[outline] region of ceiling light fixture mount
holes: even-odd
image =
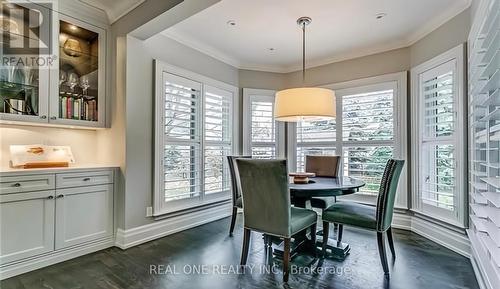
[[[314,87],[303,87],[299,88],[295,88],[278,91],[275,96],[274,116],[277,121],[297,122],[303,120],[307,120],[330,119],[335,117],[336,113],[335,95],[333,91],[329,89]],[[303,85],[305,85],[306,60],[306,28],[313,20],[309,17],[301,17],[296,21],[302,30],[302,77]]]
[[[378,20],[383,18],[388,15],[386,14],[388,13],[379,13],[375,15],[375,18]]]
[[[232,26],[236,26],[236,21],[234,20],[228,20],[226,23],[227,25]]]

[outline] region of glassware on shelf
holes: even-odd
[[[61,69],[59,73],[59,85],[65,84],[68,79],[68,75],[67,72]]]
[[[80,77],[80,86],[82,89],[84,97],[85,96],[87,96],[87,92],[89,87],[90,87],[89,81],[89,77],[86,75],[84,75]]]
[[[79,81],[79,77],[78,76],[75,72],[70,72],[72,73],[69,73],[67,82],[69,87],[70,87],[71,91],[74,92],[74,89],[77,85]]]

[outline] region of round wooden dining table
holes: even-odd
[[[309,179],[309,183],[305,184],[289,184],[289,188],[294,206],[308,208],[310,207],[310,199],[314,197],[334,197],[352,194],[358,192],[360,188],[364,186],[365,182],[359,179],[348,177],[339,178],[325,177],[315,177]],[[340,260],[344,260],[349,253],[350,249],[349,244],[343,242],[338,244],[336,240],[331,237],[328,241],[328,245],[329,257]],[[322,243],[322,231],[320,230],[317,234],[317,243],[320,247]],[[302,246],[298,245],[296,246],[291,246],[299,251]],[[276,251],[279,253],[281,248]],[[297,238],[299,242],[301,238]],[[295,254],[292,251],[292,256]]]
[[[305,184],[289,184],[290,193],[292,198],[294,198],[294,206],[306,207],[306,204],[301,202],[309,200],[313,197],[332,197],[352,194],[358,192],[360,188],[366,184],[362,180],[350,177],[337,178],[329,177],[315,177],[309,179],[309,183]]]

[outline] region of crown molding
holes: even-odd
[[[463,5],[456,5],[445,11],[412,33],[407,37],[372,47],[355,50],[343,53],[339,53],[334,56],[316,60],[308,61],[306,68],[312,68],[329,64],[381,53],[397,49],[408,47],[412,45],[440,27],[471,6],[472,0],[467,0]],[[189,37],[182,36],[177,33],[170,31],[163,31],[161,34],[173,40],[191,48],[234,67],[238,69],[250,70],[279,73],[290,73],[298,71],[302,68],[300,63],[283,66],[273,66],[241,61],[229,56],[220,50]]]

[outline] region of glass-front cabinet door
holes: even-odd
[[[106,39],[105,30],[59,14],[59,20],[57,24],[58,37],[57,41],[58,67],[51,75],[51,82],[52,86],[50,104],[50,123],[95,127],[104,127],[105,123],[105,53],[104,49]]]
[[[22,3],[0,3],[0,56],[2,60],[0,68],[0,120],[9,121],[48,122],[49,73],[52,51],[50,35],[52,17],[50,9],[27,1]]]

